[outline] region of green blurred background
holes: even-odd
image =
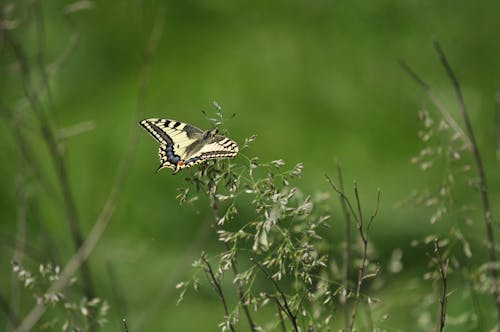
[[[404,250],[402,273],[393,276],[374,296],[382,300],[373,314],[376,320],[388,313],[390,317],[378,326],[389,331],[425,330],[416,307],[425,295],[433,292],[433,282],[421,280],[427,270],[430,247],[410,247],[410,242],[431,233],[446,234],[451,225],[464,222],[452,214],[437,225],[429,225],[430,209],[396,204],[415,189],[432,186],[438,178],[423,173],[409,161],[422,147],[418,137],[417,111],[421,108],[435,109],[422,91],[397,64],[402,58],[427,80],[460,121],[453,91],[432,47],[432,39],[440,40],[463,86],[465,97],[485,160],[493,203],[498,203],[500,175],[495,154],[494,124],[495,94],[499,87],[500,60],[500,2],[496,1],[239,1],[97,1],[93,9],[73,14],[73,25],[80,35],[79,46],[50,82],[51,99],[45,98],[46,111],[59,129],[92,120],[96,128],[67,140],[65,156],[83,230],[88,233],[105,202],[127,147],[130,124],[135,122],[144,47],[156,19],[162,18],[161,37],[151,64],[150,80],[139,118],[162,117],[184,121],[205,129],[211,127],[200,111],[212,112],[214,99],[226,114],[237,113],[226,125],[231,137],[239,142],[256,133],[257,139],[244,154],[264,160],[283,159],[290,166],[303,161],[305,173],[297,185],[305,192],[329,191],[323,173],[334,175],[334,159],[341,160],[346,183],[358,182],[367,210],[374,207],[377,187],[382,189],[381,212],[372,229],[372,239],[383,273],[396,247]],[[110,301],[112,307],[106,331],[120,331],[120,314],[113,305],[108,267],[110,263],[126,305],[126,317],[132,329],[142,323],[141,331],[216,331],[223,313],[215,294],[208,287],[198,295],[188,294],[184,303],[176,307],[177,293],[173,286],[190,273],[189,264],[205,248],[219,249],[212,232],[207,243],[193,249],[200,227],[211,220],[202,203],[195,209],[177,204],[176,188],[184,185],[183,176],[171,176],[169,171],[154,173],[158,163],[156,143],[144,132],[140,133],[124,188],[109,227],[89,259],[98,294]],[[4,238],[14,238],[16,226],[16,180],[19,154],[9,126],[2,120],[0,147],[4,160],[0,163],[1,185],[0,199],[1,231]],[[46,36],[45,59],[49,63],[67,47],[73,31],[63,13],[66,1],[42,2]],[[46,225],[61,262],[68,260],[73,250],[59,200],[42,192],[36,196],[40,217]],[[0,77],[2,103],[13,106],[22,95],[22,86],[7,67],[15,60],[5,50]],[[475,213],[473,226],[462,226],[476,250],[470,264],[475,267],[484,261],[483,222]],[[1,284],[9,285],[12,249],[7,240],[0,254],[2,269]],[[449,312],[453,318],[472,307],[471,300],[461,294],[450,297]],[[32,138],[36,153],[42,160],[43,171],[51,180],[55,177],[44,145]],[[170,290],[155,315],[140,323],[162,286]],[[486,328],[493,326],[494,318],[490,297],[480,297]],[[35,219],[28,217],[28,237],[35,248],[42,248]],[[34,26],[24,27],[31,61],[35,61]],[[464,186],[459,191],[465,201],[479,210],[478,195]],[[332,232],[343,231],[337,200],[332,200],[334,214]],[[29,20],[29,5],[18,3],[20,13]],[[452,290],[464,287],[452,277]],[[494,214],[499,214],[498,204],[492,204]],[[3,297],[8,295],[8,286],[1,289]],[[33,184],[33,191],[42,190]],[[429,319],[436,319],[433,310]]]

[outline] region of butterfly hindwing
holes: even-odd
[[[185,162],[186,168],[210,159],[229,158],[236,156],[239,150],[238,145],[232,140],[226,137],[219,135],[214,135],[209,141],[205,143],[197,153]]]
[[[160,143],[159,154],[161,164],[159,168],[173,168],[176,172],[183,168],[190,167],[209,159],[226,158],[235,157],[239,150],[238,145],[233,140],[221,135],[216,135],[216,130],[204,132],[198,128],[185,123],[173,120],[152,118],[141,121],[140,124]]]

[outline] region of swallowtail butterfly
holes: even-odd
[[[184,168],[190,167],[210,159],[227,158],[231,158],[237,155],[239,148],[236,142],[224,136],[218,134],[218,129],[203,131],[198,128],[185,123],[174,120],[164,119],[153,118],[140,121],[140,125],[150,133],[160,144],[159,151],[160,165],[157,170],[158,171],[164,168],[170,168],[176,171],[175,173]]]

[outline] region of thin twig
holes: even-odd
[[[215,275],[211,266],[207,259],[206,258],[204,253],[201,258],[205,265],[206,266],[205,271],[211,284],[219,297],[220,298],[224,308],[225,316],[229,325],[229,328],[234,332],[235,330],[231,322],[230,314],[228,308],[227,304],[220,282]]]
[[[136,111],[130,125],[128,139],[125,152],[117,171],[116,177],[110,193],[94,225],[85,240],[65,266],[60,275],[59,279],[53,282],[46,293],[56,293],[60,292],[66,287],[73,277],[74,273],[85,263],[90,254],[93,250],[107,227],[116,207],[119,196],[123,189],[124,184],[131,162],[132,155],[136,147],[138,130],[137,132],[136,127],[137,119],[142,110],[148,82],[147,75],[144,75],[140,84],[140,89]],[[46,310],[47,308],[44,303],[38,303],[28,314],[15,331],[24,332],[30,331]],[[149,41],[148,46],[151,53],[156,49],[156,44],[158,41],[158,32]],[[148,62],[143,63],[143,67],[151,65],[151,56]],[[159,16],[161,20],[164,16]],[[143,72],[148,71],[143,68]]]
[[[243,288],[242,282],[238,279],[235,283],[240,303],[243,309],[249,325],[252,332],[257,331],[257,327],[250,313]],[[210,205],[215,221],[215,223],[217,226],[220,219],[218,204],[218,200],[216,196],[215,191],[209,193]],[[231,266],[234,278],[236,278],[239,274],[234,256],[232,256],[230,260],[231,262]],[[224,242],[225,250],[229,252],[230,248],[229,243]]]
[[[434,41],[434,45],[435,49],[438,54],[441,63],[445,69],[448,76],[452,83],[459,105],[461,115],[463,119],[468,137],[471,143],[471,149],[476,164],[479,180],[479,189],[482,202],[487,241],[487,246],[489,261],[488,265],[492,280],[494,301],[496,305],[497,320],[500,324],[500,292],[498,286],[498,272],[493,225],[490,207],[487,183],[485,169],[477,143],[468,112],[466,108],[460,84],[449,63],[438,41]]]
[[[304,292],[304,293],[301,298],[297,306],[297,307],[296,311],[294,315],[296,318],[299,314],[300,309],[302,306],[302,305],[308,294],[308,290],[306,289]]]
[[[440,304],[438,313],[439,315],[439,323],[437,326],[437,331],[442,332],[444,328],[445,324],[446,315],[447,299],[447,280],[448,264],[448,260],[445,262],[443,262],[440,250],[440,247],[438,239],[434,239],[434,251],[436,255],[435,259],[438,269],[441,282],[441,289],[439,302]]]
[[[469,138],[458,124],[451,115],[451,112],[447,108],[443,102],[435,95],[429,84],[424,81],[410,68],[408,64],[401,60],[399,62],[401,66],[407,73],[410,77],[418,83],[434,104],[448,125],[450,125],[460,136],[468,147],[470,147],[471,143]]]
[[[44,293],[52,294],[60,292],[68,285],[76,271],[80,268],[82,263],[86,261],[92,251],[103,234],[115,210],[118,198],[123,186],[130,163],[130,159],[135,146],[134,142],[135,136],[131,135],[127,150],[118,170],[116,179],[110,194],[94,225],[82,245],[78,250],[71,258],[65,266],[57,280],[53,282],[49,289]],[[34,307],[24,319],[16,331],[23,332],[30,331],[43,314],[47,308],[45,303],[41,302]]]
[[[354,185],[354,191],[356,200],[357,212],[354,209],[352,204],[347,196],[339,189],[335,185],[328,175],[324,174],[330,185],[341,197],[349,208],[354,219],[356,220],[358,232],[362,243],[362,260],[358,270],[358,279],[357,279],[355,295],[350,320],[349,331],[353,331],[356,316],[360,298],[362,284],[365,277],[365,270],[368,260],[368,231],[379,210],[381,191],[378,189],[376,207],[366,226],[364,226],[361,204],[358,188],[356,182]]]
[[[273,298],[275,301],[277,307],[278,315],[280,319],[280,322],[283,332],[286,332],[286,327],[284,319],[282,313],[282,308],[281,304],[277,298],[273,296]]]
[[[9,32],[5,30],[4,34],[7,41],[14,52],[16,59],[20,66],[25,94],[38,120],[43,139],[49,151],[52,162],[56,171],[57,177],[62,194],[64,209],[75,249],[76,250],[82,246],[83,240],[83,236],[80,229],[76,206],[69,180],[63,156],[60,153],[54,133],[45,114],[37,92],[34,88],[31,78],[31,70],[23,47],[13,39]],[[85,296],[90,299],[94,297],[94,290],[92,285],[90,268],[86,262],[80,262],[84,292]]]
[[[327,174],[325,174],[325,178],[326,178],[329,184],[335,192],[341,196],[345,201],[346,202],[352,217],[355,219],[356,223],[360,224],[359,223],[359,219],[349,199],[345,194],[344,192],[337,188],[333,181],[331,179]]]
[[[116,277],[115,270],[110,260],[106,261],[106,270],[109,278],[109,282],[113,299],[114,304],[116,308],[116,313],[117,311],[121,317],[127,317],[127,306],[122,294],[124,294],[123,289],[120,284]]]
[[[129,331],[126,319],[124,318],[121,320],[122,324],[123,332],[129,332]]]
[[[285,294],[281,289],[279,285],[259,262],[252,258],[249,259],[264,273],[264,274],[273,284],[276,290],[280,296],[282,301],[281,305],[293,325],[294,331],[298,332],[299,330],[297,323],[296,315],[294,314],[293,313],[288,303],[287,298]]]
[[[19,162],[17,182],[17,220],[15,248],[12,261],[21,265],[25,255],[27,225],[26,219],[27,215],[27,200],[25,186],[26,188],[26,176],[25,172],[26,168],[26,161],[21,152]],[[20,289],[18,277],[15,272],[12,275],[12,283],[10,301],[10,309],[13,317],[18,317],[20,310]],[[7,320],[7,331],[14,329],[15,325],[12,325],[12,320]],[[18,126],[16,129],[19,130]]]
[[[343,306],[344,310],[344,327],[347,331],[350,325],[349,293],[349,274],[350,270],[351,250],[350,217],[349,211],[347,207],[345,199],[339,194],[339,198],[344,218],[344,235],[345,239],[344,258],[344,269],[343,273],[344,277],[345,297],[345,302]],[[340,163],[338,160],[336,163],[337,174],[337,178],[339,185],[340,192],[344,192],[344,188],[342,172]]]
[[[11,123],[10,127],[15,141],[16,141],[21,156],[24,160],[27,168],[26,173],[33,174],[33,176],[38,181],[41,188],[51,197],[56,197],[56,193],[57,191],[48,179],[48,176],[43,171],[41,164],[33,150],[29,145],[21,129],[23,126],[22,112],[15,112],[1,104],[0,106],[0,114],[4,115]]]
[[[58,164],[58,171],[62,189],[65,198],[68,211],[67,214],[68,220],[73,220],[71,227],[71,232],[73,235],[75,250],[81,246],[83,242],[83,234],[79,227],[79,219],[75,200],[70,186],[69,179],[63,157],[63,152],[57,146],[57,136],[51,127],[46,117],[44,117],[46,124],[42,124],[42,128],[45,127],[49,132],[47,140],[51,144],[52,158],[55,164]],[[44,18],[43,14],[42,1],[39,0],[32,3],[36,28],[37,50],[37,64],[41,79],[40,90],[46,93],[50,105],[52,101],[51,90],[49,84],[49,80],[45,63],[45,39],[46,39]],[[92,277],[89,265],[84,261],[81,268],[84,293],[87,298],[92,299],[95,293],[92,281]],[[99,330],[99,325],[96,320],[96,308],[91,308],[87,317],[90,332],[95,332]],[[32,94],[36,96],[34,84],[31,84]],[[40,112],[43,112],[42,106],[39,99]],[[33,110],[35,109],[32,104]]]
[[[365,270],[368,260],[368,256],[367,252],[368,248],[368,231],[374,219],[378,213],[381,193],[378,189],[377,197],[377,201],[375,210],[370,219],[366,228],[366,234],[363,228],[363,221],[361,213],[361,205],[357,185],[355,184],[354,190],[357,204],[360,214],[358,217],[359,221],[358,226],[358,230],[360,237],[362,241],[362,261],[360,266],[358,270],[358,277],[351,318],[351,323],[349,331],[353,331],[356,316],[360,298],[362,284],[365,277]]]

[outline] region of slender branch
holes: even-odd
[[[471,149],[476,164],[479,180],[479,189],[483,208],[483,212],[487,241],[487,246],[489,261],[488,265],[491,276],[493,287],[493,295],[496,306],[497,320],[500,323],[500,293],[498,285],[498,269],[495,248],[495,243],[492,216],[490,208],[487,181],[484,166],[472,126],[468,112],[466,108],[460,84],[449,63],[438,41],[434,41],[434,45],[435,49],[438,54],[441,63],[445,69],[448,76],[452,83],[459,104],[460,112],[464,122],[467,135],[471,143]]]
[[[40,162],[37,158],[33,150],[30,146],[21,129],[23,126],[22,120],[19,112],[15,113],[11,110],[1,105],[0,106],[0,113],[3,111],[9,118],[11,125],[11,130],[15,141],[16,141],[21,156],[25,161],[26,166],[30,171],[26,173],[32,173],[38,182],[43,191],[52,197],[56,197],[56,190],[52,183],[48,180],[48,176],[44,172]]]
[[[354,182],[354,190],[356,202],[356,204],[358,211],[358,222],[357,227],[360,234],[361,238],[364,243],[368,241],[367,240],[364,233],[363,224],[363,218],[361,205],[358,188],[356,182]]]
[[[114,267],[109,259],[106,262],[106,269],[109,279],[110,286],[112,295],[116,309],[120,316],[127,317],[127,306],[122,294],[124,293],[122,288],[116,276]]]
[[[377,199],[377,203],[375,211],[372,215],[366,229],[366,235],[363,229],[363,219],[361,213],[361,205],[357,185],[355,182],[354,193],[355,191],[356,202],[360,214],[359,214],[358,218],[360,222],[358,224],[358,230],[362,244],[362,261],[360,266],[358,270],[358,278],[357,282],[355,295],[351,317],[351,323],[348,331],[353,331],[356,316],[360,298],[362,285],[365,275],[365,269],[367,264],[368,258],[367,252],[368,248],[368,229],[378,212],[380,200],[380,189],[378,192]]]
[[[257,331],[257,327],[250,313],[243,288],[242,282],[238,279],[236,282],[236,287],[240,303],[243,309],[249,325],[252,332]],[[210,206],[215,219],[215,223],[217,226],[220,219],[218,204],[217,205],[218,201],[215,192],[209,192]],[[233,277],[237,278],[235,277],[239,274],[237,267],[235,258],[231,257],[231,266],[233,274]],[[230,251],[229,243],[225,242],[224,243],[226,251]]]
[[[59,279],[53,282],[46,293],[52,294],[60,292],[69,284],[75,273],[87,259],[95,247],[107,227],[116,207],[117,201],[122,189],[130,163],[130,159],[135,145],[133,140],[135,136],[131,135],[127,150],[118,170],[116,179],[110,194],[94,225],[82,245],[78,250],[71,258],[65,266],[60,275]],[[24,319],[16,331],[23,332],[30,331],[43,314],[47,308],[45,303],[41,302],[34,307]]]
[[[355,296],[351,318],[351,323],[349,331],[353,331],[356,316],[360,298],[362,284],[365,279],[365,270],[368,263],[368,232],[371,225],[373,221],[378,214],[380,201],[381,191],[378,189],[377,196],[376,206],[375,210],[371,216],[365,230],[363,230],[363,219],[361,215],[361,207],[357,185],[356,183],[354,189],[357,203],[359,210],[360,215],[359,216],[360,223],[358,225],[358,230],[360,237],[362,241],[362,261],[358,271],[358,277]]]
[[[344,235],[345,239],[344,258],[344,279],[343,281],[345,289],[345,302],[343,306],[344,308],[344,327],[346,331],[350,325],[349,295],[348,291],[349,287],[349,274],[350,270],[351,250],[351,238],[350,223],[351,223],[349,210],[348,210],[345,199],[339,194],[339,198],[344,218]],[[344,192],[343,176],[342,175],[341,165],[339,161],[336,162],[337,178],[339,185],[340,192]]]
[[[439,312],[439,323],[437,326],[437,331],[442,332],[444,328],[445,324],[446,315],[447,299],[447,280],[448,264],[448,260],[445,262],[443,262],[440,250],[440,247],[438,239],[434,239],[434,251],[436,255],[435,259],[438,269],[441,282],[441,290],[439,303],[440,303],[439,309],[438,314]]]
[[[27,211],[27,202],[25,186],[25,177],[26,161],[20,152],[19,165],[19,171],[17,179],[17,221],[15,247],[12,261],[21,264],[24,258],[26,249],[26,242],[27,224],[26,219]],[[20,307],[20,290],[19,281],[16,274],[12,273],[12,283],[10,301],[11,316],[16,317],[19,315]],[[14,329],[15,325],[12,325],[12,320],[7,320],[7,331]],[[17,126],[15,130],[20,130]]]
[[[22,80],[25,94],[38,120],[43,139],[49,151],[52,162],[56,171],[57,177],[62,194],[64,209],[75,249],[76,250],[82,246],[83,242],[83,237],[80,228],[76,207],[67,172],[63,156],[60,153],[54,133],[45,114],[37,93],[33,86],[31,79],[31,70],[23,47],[13,39],[8,31],[4,31],[5,38],[12,49],[20,66],[22,75]],[[94,298],[94,290],[92,285],[90,268],[86,262],[80,262],[84,292],[88,298]]]
[[[325,178],[326,178],[329,184],[335,192],[341,196],[345,201],[346,202],[352,216],[359,225],[359,219],[349,199],[345,194],[344,192],[337,188],[331,179],[327,174],[325,174]]]
[[[129,331],[126,319],[124,318],[121,320],[122,324],[123,332],[129,332]]]
[[[365,270],[368,260],[368,231],[379,210],[381,191],[378,189],[376,206],[375,210],[371,216],[368,223],[365,228],[363,221],[362,211],[358,188],[356,182],[354,185],[354,190],[356,201],[357,211],[357,215],[350,200],[342,191],[337,188],[331,180],[328,175],[324,174],[330,185],[341,197],[349,208],[353,217],[357,222],[357,228],[362,244],[362,261],[358,271],[358,277],[356,285],[355,297],[351,314],[350,324],[348,330],[353,331],[356,316],[360,298],[362,284],[365,277]]]
[[[296,312],[295,312],[294,316],[297,317],[299,313],[300,309],[302,306],[302,305],[308,294],[308,290],[305,290],[304,293],[301,298],[297,306]]]
[[[49,85],[49,81],[45,62],[45,53],[44,55],[46,41],[45,43],[46,35],[42,4],[42,0],[38,0],[33,2],[34,19],[36,27],[37,41],[37,62],[41,80],[40,89],[46,91],[49,101],[52,101],[51,90]]]
[[[366,232],[368,232],[374,220],[378,214],[380,205],[381,191],[380,189],[377,189],[377,198],[375,210],[372,214],[366,227]]]
[[[279,319],[280,317],[280,322],[283,332],[286,332],[286,327],[284,319],[282,313],[282,306],[280,302],[277,298],[273,296],[272,298],[274,299],[277,307],[278,313]]]
[[[47,118],[43,117],[46,124],[42,125],[48,131],[47,141],[51,147],[52,158],[58,166],[59,177],[63,194],[65,198],[68,212],[67,213],[68,220],[74,220],[70,223],[75,249],[76,250],[83,244],[83,234],[80,229],[80,224],[75,201],[69,181],[70,182],[63,156],[63,152],[58,147],[57,137],[50,125]],[[33,2],[34,19],[36,27],[37,51],[37,64],[41,79],[40,90],[45,91],[50,105],[52,101],[51,90],[49,84],[49,80],[45,63],[45,41],[46,37],[42,1],[38,0]],[[90,299],[93,298],[95,293],[92,281],[92,277],[89,265],[85,262],[82,262],[81,270],[84,292],[85,296]],[[99,330],[99,325],[96,320],[97,313],[95,308],[90,308],[90,312],[87,318],[90,332],[95,332]],[[38,95],[35,91],[34,84],[32,84],[33,96]],[[39,99],[40,113],[44,112]]]
[[[139,98],[142,101],[138,102],[135,116],[131,123],[129,136],[124,155],[118,168],[116,177],[110,193],[102,209],[86,239],[67,263],[61,273],[59,279],[53,282],[46,293],[54,293],[61,292],[68,284],[77,270],[82,267],[102,236],[110,221],[115,209],[120,194],[121,194],[129,168],[131,164],[131,158],[136,147],[137,139],[136,121],[142,109],[143,99]],[[47,308],[44,303],[38,303],[28,314],[24,319],[16,331],[23,332],[30,331],[46,310]],[[141,86],[142,89],[146,89],[146,79]],[[146,94],[142,92],[138,95],[143,96]]]
[[[278,284],[267,271],[259,262],[252,258],[249,259],[264,273],[264,274],[273,284],[276,290],[280,296],[282,300],[282,307],[292,323],[293,327],[294,327],[294,331],[298,332],[299,330],[297,323],[296,315],[294,315],[288,303],[287,298],[284,292],[283,292]]]
[[[469,138],[458,124],[451,115],[451,112],[447,108],[443,102],[435,95],[429,84],[422,80],[403,60],[399,61],[401,66],[407,73],[410,77],[418,83],[434,104],[448,125],[450,125],[460,136],[468,147],[470,147],[471,143]]]
[[[223,293],[222,288],[220,284],[220,282],[216,277],[210,264],[206,258],[204,254],[203,254],[201,258],[202,260],[205,264],[206,268],[204,269],[207,275],[210,282],[214,288],[220,299],[223,304],[225,314],[225,318],[228,320],[229,328],[234,332],[235,330],[230,320],[230,315],[225,297]]]

